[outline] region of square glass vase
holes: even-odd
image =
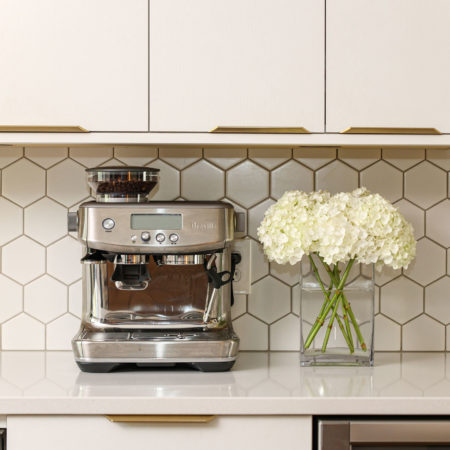
[[[373,265],[365,265],[354,263],[348,268],[348,263],[339,263],[335,265],[328,265],[316,255],[311,255],[311,258],[303,259],[300,274],[300,335],[301,341],[300,362],[301,366],[337,365],[342,366],[373,366],[374,318],[374,299],[375,293]]]

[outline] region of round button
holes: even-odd
[[[131,238],[131,240],[134,244],[136,242],[137,238],[137,236],[136,235],[132,235]]]
[[[103,220],[102,225],[105,230],[111,230],[113,229],[115,225],[115,221],[114,220],[110,218],[107,218]]]
[[[151,237],[149,232],[142,232],[141,235],[141,239],[144,241],[149,241]]]
[[[169,238],[170,242],[175,243],[178,241],[179,237],[176,233],[173,233],[169,235]]]
[[[157,242],[161,243],[165,241],[165,235],[162,233],[158,233],[155,238]]]

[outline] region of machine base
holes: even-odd
[[[119,369],[126,369],[142,367],[171,367],[180,366],[189,367],[205,372],[218,372],[230,370],[234,363],[238,352],[239,340],[230,327],[217,330],[196,330],[160,331],[154,330],[102,332],[82,329],[72,341],[72,345],[76,361],[82,372],[104,373]]]
[[[201,362],[197,363],[193,362],[189,363],[111,363],[81,362],[77,361],[77,364],[81,371],[89,373],[106,373],[117,370],[133,368],[133,366],[140,368],[142,367],[151,368],[185,366],[204,372],[223,372],[228,371],[233,367],[235,360],[230,361],[218,362]]]

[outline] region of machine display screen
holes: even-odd
[[[182,227],[182,214],[131,214],[131,229],[138,230],[180,230]]]

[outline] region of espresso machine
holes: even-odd
[[[226,371],[232,367],[237,356],[239,340],[233,330],[231,321],[232,283],[235,265],[239,260],[238,255],[231,253],[230,245],[234,235],[235,217],[233,206],[225,202],[177,201],[148,201],[147,196],[157,184],[160,170],[147,167],[100,167],[87,170],[88,182],[95,194],[97,200],[81,204],[76,213],[69,213],[69,231],[75,231],[84,248],[83,267],[83,302],[81,326],[72,343],[75,359],[83,372],[108,372],[122,365],[153,366],[171,366],[185,363],[201,371]]]

